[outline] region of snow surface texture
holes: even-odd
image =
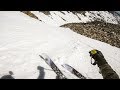
[[[102,77],[100,73],[99,75],[99,70],[97,66],[95,66],[91,65],[90,60],[91,59],[88,52],[92,49],[96,49],[101,50],[108,62],[112,67],[118,74],[120,77],[120,49],[115,47],[111,46],[108,44],[95,40],[86,37],[76,33],[69,29],[58,27],[51,26],[30,17],[20,12],[14,11],[0,11],[0,78],[4,75],[8,74],[8,71],[13,71],[14,75],[12,76],[17,79],[35,79],[39,76],[39,72],[37,69],[38,66],[44,67],[45,77],[45,79],[55,79],[56,75],[46,63],[39,56],[40,54],[45,53],[50,57],[65,75],[67,77],[70,79],[78,79],[77,77],[73,75],[68,71],[61,66],[63,64],[68,64],[72,66],[81,73],[88,78],[97,79],[102,79]]]
[[[50,15],[45,15],[44,13],[37,11],[30,11],[37,16],[41,21],[50,25],[56,26],[60,26],[65,24],[68,23],[77,23],[82,22],[80,23],[84,22],[85,23],[93,21],[97,19],[102,20],[108,23],[118,24],[118,20],[112,15],[114,14],[112,14],[107,11],[89,11],[89,12],[87,11],[86,10],[85,15],[79,13],[73,14],[73,13],[69,11],[70,12],[65,11],[61,11],[64,13],[62,13],[59,11],[50,11]]]

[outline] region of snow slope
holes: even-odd
[[[77,77],[73,75],[64,69],[61,65],[65,63],[69,64],[75,68],[85,76],[88,78],[97,79],[101,79],[102,77],[99,73],[98,67],[96,66],[92,66],[90,63],[90,59],[91,59],[88,52],[92,49],[95,48],[102,51],[104,55],[108,62],[119,75],[120,77],[120,49],[115,47],[111,46],[108,44],[95,40],[86,37],[76,33],[69,29],[58,27],[51,26],[49,25],[32,18],[20,12],[16,11],[0,11],[0,78],[4,75],[8,74],[8,71],[12,70],[14,74],[13,77],[17,79],[34,79],[38,78],[39,74],[39,71],[37,70],[37,66],[41,66],[45,68],[45,79],[55,79],[56,75],[51,69],[39,56],[39,54],[43,53],[47,53],[52,59],[64,74],[70,79],[77,79]]]
[[[118,24],[119,23],[119,19],[120,17],[118,18],[116,18],[113,14],[108,12],[109,11],[85,11],[85,15],[81,14],[83,13],[77,13],[77,11],[75,15],[73,12],[67,11],[60,11],[62,12],[58,11],[50,11],[50,15],[45,15],[44,13],[37,11],[31,11],[32,13],[36,15],[39,19],[40,20],[45,23],[51,25],[55,26],[59,26],[69,23],[81,23],[85,22],[83,23],[90,22],[96,20],[100,20],[104,21],[108,23]]]

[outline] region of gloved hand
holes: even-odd
[[[89,52],[90,56],[94,59],[97,65],[100,66],[106,64],[107,64],[107,63],[101,51],[95,49],[93,50],[92,50]]]

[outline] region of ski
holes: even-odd
[[[50,66],[57,75],[59,78],[60,79],[68,79],[66,77],[55,64],[47,54],[41,54],[43,55],[38,55]]]
[[[67,64],[63,64],[62,66],[70,72],[76,76],[81,79],[86,79],[86,77],[84,76],[75,69],[69,65]]]

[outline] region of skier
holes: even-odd
[[[9,72],[10,75],[5,75],[2,77],[0,78],[3,79],[14,79],[14,77],[12,77],[13,73],[14,72],[10,71]]]
[[[89,53],[91,57],[92,58],[96,61],[93,63],[91,61],[91,64],[96,65],[97,64],[100,70],[101,75],[102,73],[103,79],[119,79],[119,76],[117,74],[111,67],[107,62],[104,57],[101,51],[94,49],[95,50],[91,50]]]

